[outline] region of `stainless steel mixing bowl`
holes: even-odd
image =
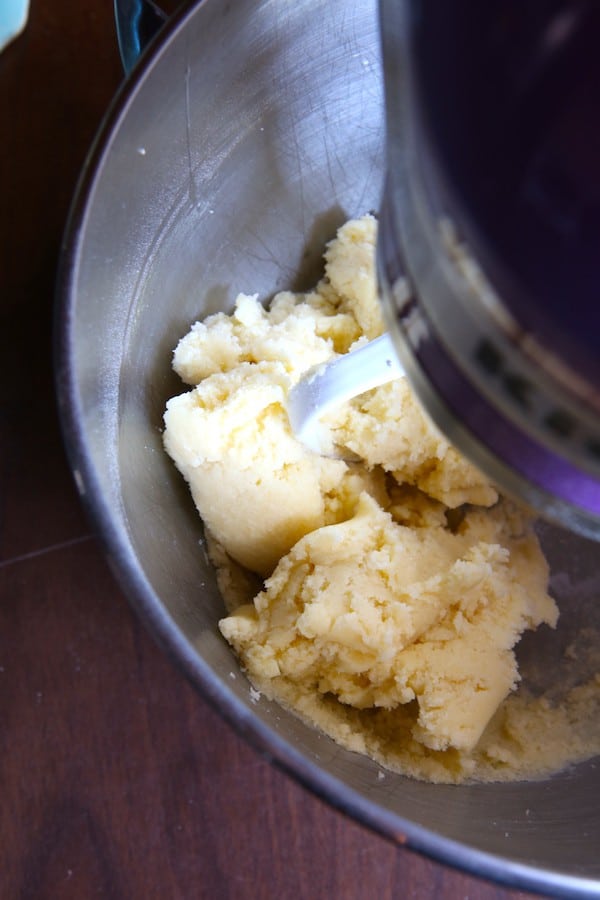
[[[388,837],[457,867],[511,884],[547,892],[600,896],[600,768],[590,761],[549,780],[526,784],[449,786],[425,784],[389,773],[381,780],[377,764],[344,750],[264,698],[254,703],[248,683],[215,626],[224,609],[204,550],[202,528],[182,480],[163,451],[160,431],[165,400],[182,387],[170,370],[171,351],[192,320],[230,306],[238,290],[257,292],[266,298],[276,290],[314,284],[324,243],[347,217],[378,208],[383,175],[384,137],[376,0],[296,0],[295,4],[272,0],[207,1],[173,17],[116,98],[87,162],[66,236],[59,287],[57,335],[57,387],[66,440],[78,489],[106,544],[108,556],[140,616],[201,691],[249,739],[280,766],[331,803]],[[564,621],[594,624],[597,548],[567,534],[545,530]]]

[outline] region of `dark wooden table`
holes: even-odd
[[[265,762],[222,721],[165,658],[132,613],[105,563],[97,540],[81,512],[63,452],[54,400],[51,338],[54,283],[62,232],[78,174],[96,129],[122,77],[110,2],[33,1],[27,31],[0,55],[0,756],[0,900],[16,898],[140,898],[216,898],[292,900],[383,898],[506,900],[524,896],[452,871],[390,844],[334,811]]]

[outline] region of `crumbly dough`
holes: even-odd
[[[518,691],[519,675],[514,649],[524,631],[557,624],[558,609],[547,592],[548,568],[526,514],[498,496],[495,487],[444,439],[420,408],[404,377],[354,399],[327,419],[333,441],[358,463],[320,456],[300,445],[291,431],[286,412],[286,393],[304,372],[384,332],[374,272],[375,218],[368,216],[346,223],[325,251],[325,276],[312,293],[280,293],[266,309],[255,296],[240,294],[231,316],[220,313],[195,324],[174,351],[174,368],[192,389],[167,402],[164,445],[187,481],[207,531],[229,614],[218,624],[257,689],[288,706],[343,744],[415,777],[446,781],[534,777],[592,752],[589,739],[557,739],[562,715],[574,735],[573,716]],[[578,723],[598,700],[593,686],[577,686],[572,703],[583,708]],[[553,738],[541,742],[537,753],[523,737],[530,721],[547,739],[550,721]]]
[[[281,561],[252,605],[244,606],[222,622],[221,629],[245,663],[250,674],[262,680],[283,678],[316,692],[330,694],[356,709],[377,708],[393,709],[416,700],[419,711],[412,735],[432,750],[472,750],[497,707],[519,680],[512,648],[523,630],[556,618],[555,609],[545,592],[547,569],[532,536],[513,538],[499,515],[482,521],[480,513],[468,514],[456,534],[441,526],[417,529],[399,525],[367,494],[361,495],[352,519],[306,534]]]

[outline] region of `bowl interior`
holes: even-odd
[[[189,675],[241,730],[312,788],[376,829],[457,866],[524,886],[594,891],[600,883],[598,843],[600,771],[592,761],[545,781],[508,785],[433,786],[381,771],[374,762],[347,752],[264,698],[255,703],[234,656],[215,626],[224,609],[204,548],[202,528],[186,488],[161,446],[161,422],[166,399],[184,388],[170,370],[172,349],[194,320],[230,306],[239,290],[269,298],[277,289],[309,287],[317,279],[323,245],[347,217],[378,209],[384,169],[384,128],[376,2],[321,1],[224,3],[207,0],[172,23],[161,45],[119,95],[103,129],[78,195],[64,267],[59,390],[68,445],[78,483],[106,541],[108,552],[136,607]],[[553,565],[553,585],[563,608],[598,629],[597,546],[547,527],[542,535]],[[558,654],[569,634],[559,630],[546,652]],[[535,679],[535,655],[525,646],[526,665]]]

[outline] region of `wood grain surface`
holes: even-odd
[[[0,587],[0,898],[78,898],[231,898],[235,900],[439,898],[450,900],[508,900],[526,896],[451,870],[391,844],[334,811],[263,760],[193,690],[136,619],[106,565],[98,543],[80,509],[65,458],[56,414],[52,370],[53,293],[62,233],[79,172],[99,123],[122,79],[110,2],[33,1],[27,30],[0,55]]]

